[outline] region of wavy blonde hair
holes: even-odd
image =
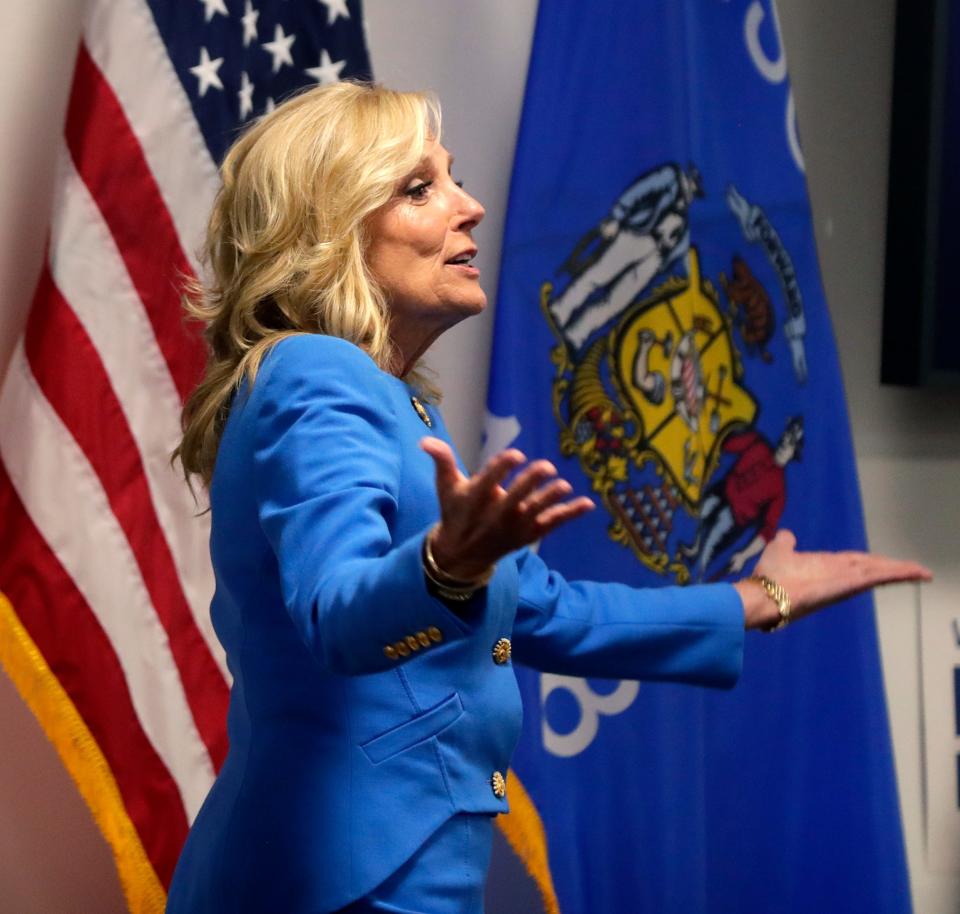
[[[222,184],[209,221],[203,259],[210,278],[189,282],[184,301],[188,315],[203,322],[209,353],[204,378],[185,403],[182,418],[183,437],[175,453],[188,480],[194,473],[209,485],[222,432],[233,395],[245,378],[252,384],[264,355],[280,340],[293,334],[320,333],[343,338],[364,349],[383,370],[391,370],[395,357],[388,330],[388,315],[384,296],[365,263],[367,217],[391,200],[400,182],[418,166],[428,139],[440,140],[441,113],[432,94],[394,91],[374,84],[343,82],[298,94],[253,124],[229,150],[220,169]],[[417,368],[407,376],[430,397],[438,394]]]

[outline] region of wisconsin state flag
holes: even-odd
[[[488,410],[487,451],[513,444],[532,456],[549,458],[599,510],[545,539],[540,554],[568,578],[619,580],[643,587],[741,577],[778,528],[792,529],[805,549],[862,548],[865,538],[841,378],[818,268],[793,104],[775,12],[767,2],[686,0],[541,0],[511,189],[498,302]],[[556,899],[563,914],[598,912],[772,912],[905,912],[910,900],[872,601],[865,596],[775,635],[750,634],[741,683],[729,694],[668,685],[575,680],[519,670],[527,715],[514,767],[543,823]]]

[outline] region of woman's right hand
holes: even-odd
[[[506,554],[536,542],[558,527],[592,510],[595,504],[587,496],[569,500],[573,486],[557,476],[555,465],[546,460],[533,461],[523,468],[505,489],[503,483],[509,474],[526,463],[526,457],[517,449],[509,449],[492,456],[480,471],[469,477],[461,473],[451,448],[439,438],[427,437],[420,442],[421,448],[434,460],[441,519],[431,538],[432,554],[440,570],[451,578],[466,581],[474,580]]]

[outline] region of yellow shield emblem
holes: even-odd
[[[743,374],[731,335],[712,286],[701,278],[695,249],[688,256],[688,279],[667,283],[626,313],[612,335],[613,380],[639,420],[641,447],[654,453],[690,507],[700,502],[704,484],[715,467],[717,446],[724,432],[734,425],[752,423],[756,412],[755,400],[739,382]]]
[[[630,546],[643,562],[658,572],[672,572],[680,582],[690,577],[686,565],[668,551],[674,511],[682,508],[694,515],[719,460],[719,447],[729,430],[752,424],[758,407],[743,383],[743,368],[732,338],[730,321],[721,310],[714,285],[701,276],[697,251],[692,246],[687,258],[687,278],[669,278],[646,297],[632,304],[621,316],[611,331],[592,342],[576,362],[554,326],[562,344],[554,349],[553,408],[561,429],[561,452],[576,457],[613,518],[609,533],[614,540]],[[548,321],[549,283],[541,291],[541,302]],[[652,463],[656,482],[645,470]]]

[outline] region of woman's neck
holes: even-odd
[[[423,355],[443,332],[443,328],[434,328],[428,331],[418,328],[402,330],[396,327],[391,327],[391,337],[393,344],[394,355],[391,361],[390,373],[400,378],[404,378],[415,366]]]

